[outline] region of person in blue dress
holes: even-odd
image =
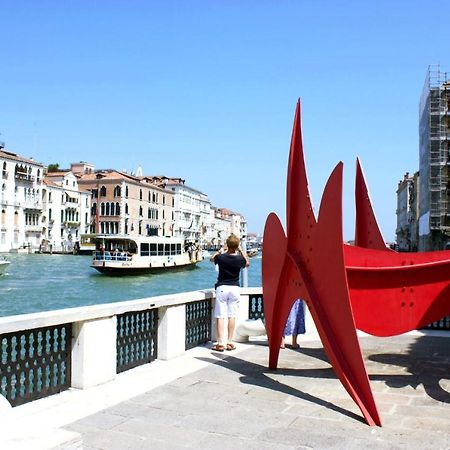
[[[305,325],[304,304],[302,300],[297,299],[294,303],[289,314],[285,327],[280,347],[285,348],[286,347],[285,340],[285,336],[292,336],[292,344],[289,348],[296,349],[300,347],[297,341],[298,334],[304,334],[306,330],[305,329]]]

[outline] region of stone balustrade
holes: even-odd
[[[14,406],[61,391],[70,387],[84,389],[113,380],[118,373],[117,364],[118,318],[133,312],[157,311],[156,318],[157,330],[151,343],[154,347],[153,359],[167,360],[183,354],[186,350],[186,305],[207,302],[209,306],[208,327],[209,336],[203,340],[215,339],[214,321],[210,313],[213,307],[215,296],[213,290],[204,290],[104,304],[4,317],[0,318],[0,337],[2,357],[0,361],[0,391]],[[249,318],[249,298],[257,296],[262,297],[262,288],[243,288],[237,322],[242,322]],[[123,327],[127,329],[134,326],[138,326],[138,333],[129,339],[129,347],[126,352],[135,353],[143,349],[140,327],[143,320],[140,316],[133,317]],[[65,354],[67,360],[63,362],[61,354]],[[59,379],[64,379],[59,387]]]

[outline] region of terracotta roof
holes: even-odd
[[[45,178],[44,177],[43,182],[44,184],[48,186],[51,186],[62,187],[58,184],[57,184],[54,182]]]
[[[20,156],[14,153],[4,150],[0,150],[0,157],[24,163],[32,164],[44,167],[44,165],[43,164],[33,160],[34,159],[28,159]]]
[[[47,177],[61,177],[65,176],[68,172],[72,172],[68,169],[66,170],[60,170],[53,172],[48,172],[44,175]]]
[[[100,175],[100,179],[107,180],[121,179],[128,178],[133,180],[134,181],[139,181],[137,178],[121,172],[113,170],[111,170],[106,171],[100,171],[93,173],[84,174],[80,174],[80,180],[93,181],[97,180],[97,176]]]
[[[141,184],[142,180],[149,178],[147,177],[137,177],[133,175],[128,174],[124,172],[113,170],[108,170],[106,171],[98,171],[94,173],[84,174],[80,174],[79,179],[81,181],[96,181],[98,175],[102,175],[101,176],[100,180],[120,180],[124,179],[132,181],[138,184]]]
[[[217,208],[218,211],[225,215],[240,215],[240,214],[233,211],[229,209],[225,208]]]

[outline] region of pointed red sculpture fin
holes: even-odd
[[[359,158],[357,158],[356,163],[355,196],[356,217],[355,230],[355,245],[361,247],[382,250],[390,250],[386,245],[378,224],[372,205],[372,204]]]
[[[298,100],[296,107],[291,142],[288,166],[287,183],[287,202],[286,206],[287,226],[288,246],[290,250],[304,253],[310,245],[304,239],[308,230],[313,229],[316,223],[316,219],[313,210],[308,185],[307,175],[303,149],[301,123],[301,104]]]

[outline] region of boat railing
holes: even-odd
[[[94,253],[94,260],[97,261],[131,261],[133,256],[129,254],[124,252],[118,252],[112,251],[114,252],[106,251],[97,251],[95,252]]]

